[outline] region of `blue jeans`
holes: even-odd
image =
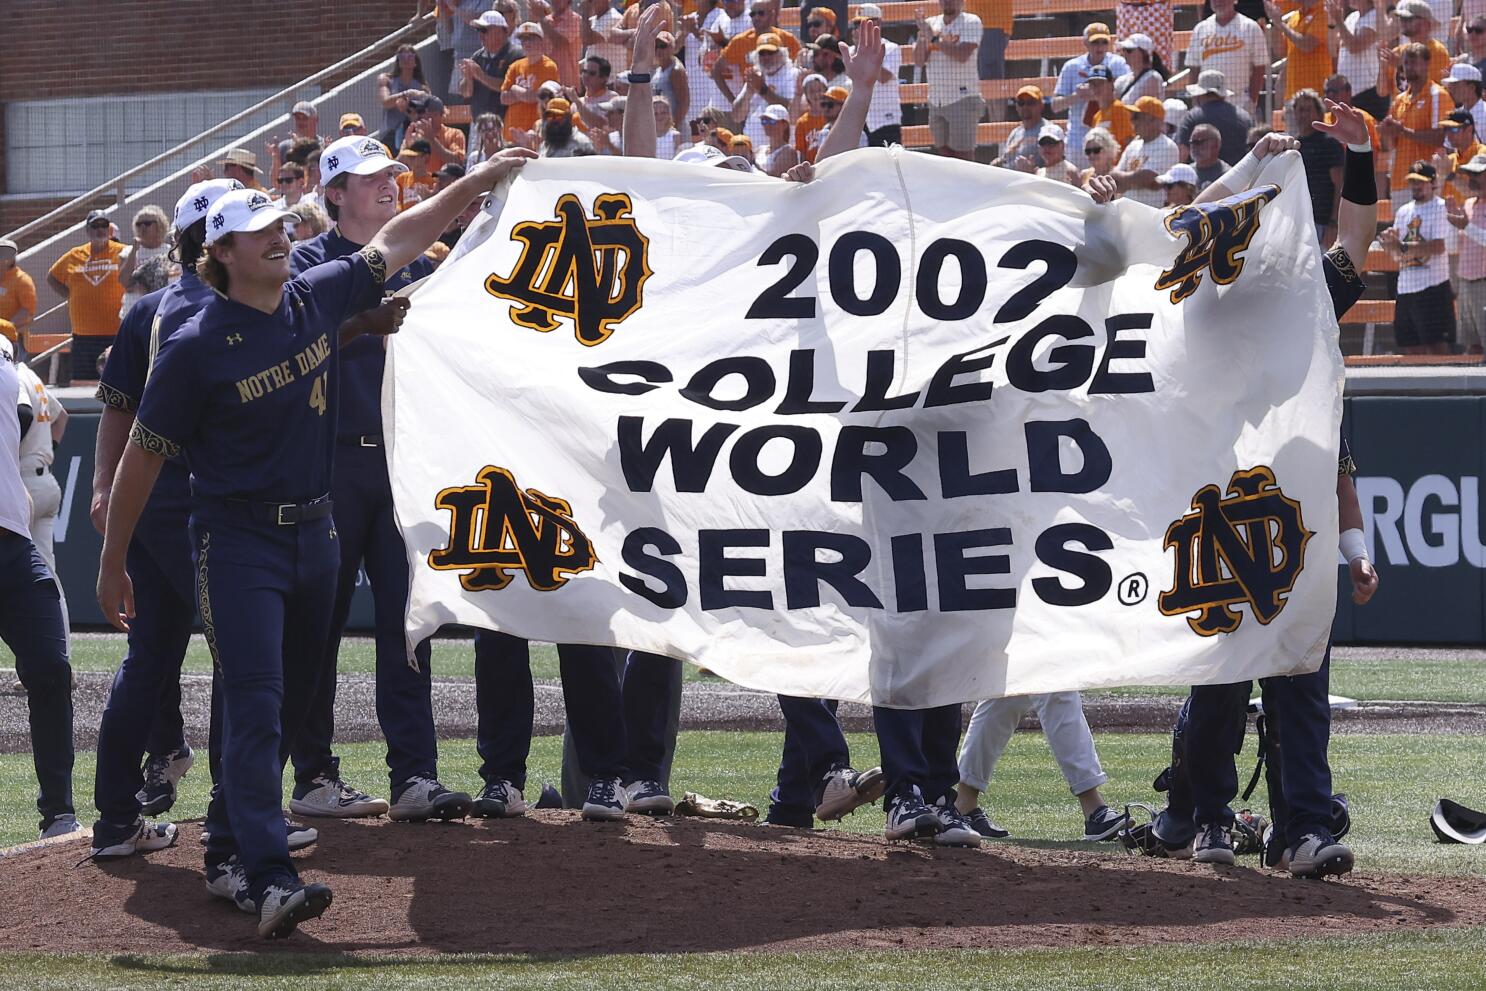
[[[74,760],[71,671],[67,656],[59,590],[31,539],[0,528],[0,637],[15,655],[17,676],[26,689],[33,762],[39,786],[37,805],[43,830],[61,815],[74,813],[71,779]]]

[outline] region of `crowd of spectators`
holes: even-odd
[[[1273,124],[1299,137],[1318,240],[1326,247],[1335,237],[1343,149],[1312,122],[1327,116],[1323,99],[1349,103],[1366,111],[1381,191],[1392,202],[1394,222],[1377,246],[1398,270],[1397,348],[1413,353],[1481,352],[1486,324],[1486,211],[1475,208],[1486,157],[1482,70],[1486,65],[1486,0],[1208,0],[1184,50],[1176,48],[1174,0],[1111,0],[1115,23],[1091,19],[1080,32],[1084,51],[1060,65],[1051,94],[1029,78],[1010,99],[986,99],[986,93],[1006,93],[1006,51],[1013,32],[1013,0],[937,0],[938,11],[896,24],[905,44],[889,42],[858,145],[885,146],[903,141],[903,84],[923,80],[930,150],[1079,185],[1109,175],[1123,196],[1159,208],[1182,206],[1237,161]],[[293,236],[308,237],[328,226],[318,168],[321,149],[340,136],[361,135],[379,142],[411,168],[398,182],[402,208],[429,196],[505,146],[522,146],[548,157],[619,155],[637,23],[641,12],[659,3],[665,23],[648,58],[658,159],[707,146],[775,178],[816,157],[853,87],[844,65],[862,23],[884,24],[881,5],[834,0],[803,8],[784,25],[776,0],[421,0],[418,13],[435,12],[437,41],[423,52],[403,44],[377,79],[377,112],[343,114],[331,134],[307,100],[291,108],[292,132],[254,150],[230,148],[212,172],[266,190],[301,216]],[[88,218],[88,242],[69,251],[47,274],[47,283],[68,302],[76,369],[88,370],[131,301],[174,275],[164,245],[165,214],[150,206],[135,215],[132,245],[122,244],[106,215]],[[0,242],[0,331],[15,339],[35,312],[34,289]],[[983,141],[982,122],[1015,121],[1000,142]]]

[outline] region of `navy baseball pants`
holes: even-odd
[[[477,750],[482,760],[480,775],[485,781],[508,780],[524,791],[534,718],[534,688],[526,639],[482,629],[474,637],[477,720]],[[574,740],[581,772],[592,778],[625,777],[626,734],[620,703],[620,690],[611,648],[586,645],[558,644],[558,652],[568,730]]]
[[[127,550],[126,567],[134,588],[136,615],[130,624],[127,653],[114,678],[109,699],[100,723],[94,800],[101,816],[94,833],[104,846],[130,835],[141,811],[137,795],[143,784],[140,761],[145,753],[164,754],[184,746],[180,699],[180,673],[196,615],[189,523],[189,486],[186,468],[167,461]]]
[[[776,787],[770,793],[771,804],[767,815],[768,821],[808,828],[814,824],[814,810],[820,799],[825,775],[835,768],[850,766],[849,749],[836,714],[837,701],[779,695],[778,702],[786,723],[781,762],[778,770]]]
[[[415,649],[416,669],[408,662],[403,625],[409,592],[409,572],[405,546],[393,516],[392,497],[383,448],[338,445],[331,491],[341,555],[330,629],[320,661],[320,681],[305,727],[295,741],[292,752],[297,788],[308,791],[319,774],[338,777],[338,760],[332,752],[338,650],[356,587],[358,571],[363,563],[371,585],[375,618],[375,703],[378,720],[385,739],[391,784],[395,788],[416,774],[437,777],[437,747],[431,699],[431,649],[427,640]]]
[[[15,655],[17,676],[26,689],[33,760],[39,786],[38,809],[43,830],[61,815],[74,813],[71,779],[74,760],[71,677],[58,588],[32,540],[11,531],[0,528],[0,637]]]
[[[1192,689],[1185,728],[1185,773],[1174,776],[1168,806],[1158,821],[1157,833],[1167,843],[1180,844],[1190,841],[1198,830],[1211,822],[1230,827],[1235,817],[1230,804],[1239,792],[1235,756],[1241,749],[1247,726],[1247,708],[1252,682],[1215,686],[1196,686]],[[1282,742],[1278,749],[1284,794],[1279,797],[1286,810],[1286,843],[1293,847],[1306,833],[1329,830],[1331,822],[1331,777],[1327,755],[1330,729],[1329,644],[1321,668],[1313,674],[1263,679],[1261,686],[1269,734],[1277,733]]]
[[[335,576],[341,559],[335,529],[329,517],[286,526],[246,519],[229,510],[209,509],[192,514],[191,527],[198,582],[198,604],[208,643],[221,673],[223,710],[220,798],[209,807],[206,828],[211,833],[208,861],[237,852],[250,880],[252,897],[257,901],[268,884],[298,877],[288,852],[282,814],[284,749],[302,726],[318,680],[333,607]]]
[[[873,718],[880,749],[885,782],[885,802],[906,795],[917,785],[924,801],[931,804],[943,798],[952,803],[959,778],[957,752],[962,725],[962,711],[959,703],[925,709],[895,709],[873,706]]]
[[[683,671],[681,662],[663,655],[629,650],[625,663],[622,684],[625,725],[628,741],[628,763],[632,779],[656,781],[669,790],[669,781],[679,724],[680,701]]]

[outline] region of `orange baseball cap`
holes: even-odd
[[[1029,97],[1039,101],[1043,100],[1044,96],[1040,88],[1034,85],[1027,85],[1020,88],[1016,93],[1016,98]]]
[[[746,147],[752,151],[753,146],[750,138],[744,134],[738,134],[733,136],[729,142],[730,147],[736,148],[739,147]]]
[[[1132,108],[1133,112],[1152,116],[1165,121],[1165,107],[1161,100],[1152,96],[1144,96],[1137,100]]]
[[[554,97],[548,100],[544,114],[547,116],[567,116],[571,114],[572,107],[570,103],[567,99],[560,97]]]
[[[1083,37],[1086,42],[1099,40],[1110,41],[1111,37],[1109,26],[1102,22],[1092,22],[1084,28]]]
[[[734,136],[733,132],[725,128],[718,127],[713,130],[712,134],[716,136],[722,143],[730,146],[734,140]]]
[[[755,51],[779,51],[782,44],[780,37],[776,34],[772,33],[768,33],[758,36]]]
[[[832,100],[837,102],[844,103],[849,96],[849,92],[845,87],[836,86],[828,88],[824,96],[825,99]]]

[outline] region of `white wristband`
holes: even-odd
[[[1347,144],[1347,150],[1358,154],[1371,154],[1373,149],[1369,141],[1356,144]]]
[[[1353,528],[1342,532],[1340,536],[1340,549],[1349,565],[1360,558],[1366,560],[1368,556],[1362,529]]]

